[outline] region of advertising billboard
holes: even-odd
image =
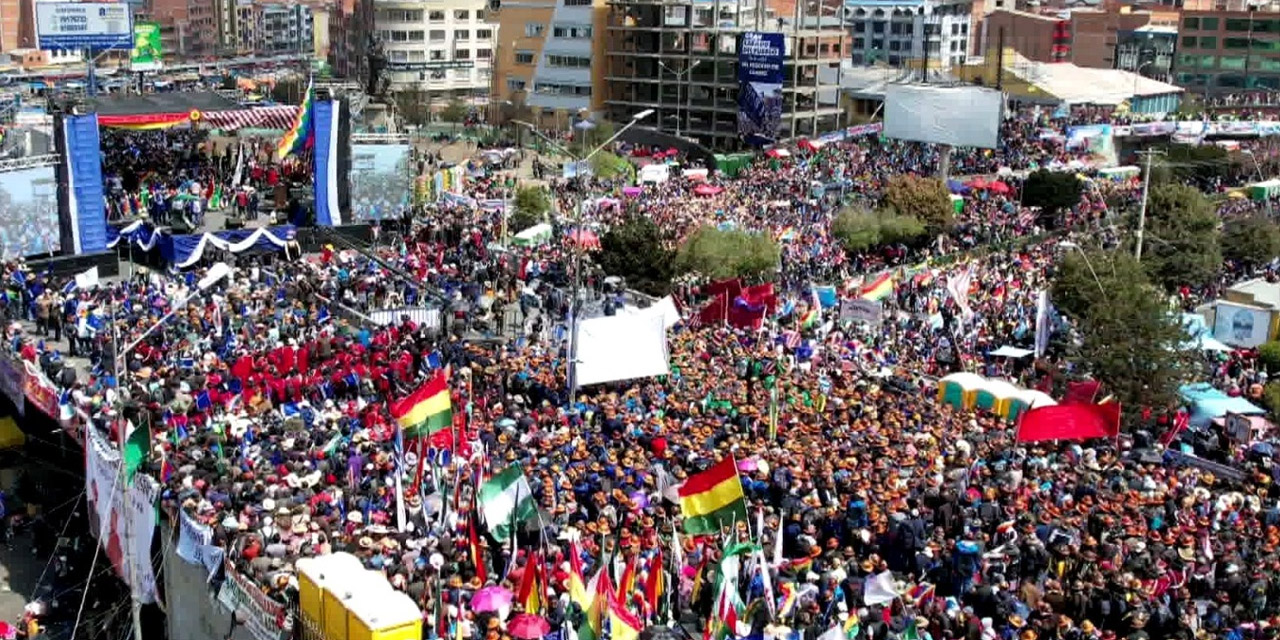
[[[134,36],[131,14],[131,5],[126,3],[64,2],[35,2],[37,40],[39,48],[46,50],[84,49],[99,50],[117,49],[128,50],[134,46]]]
[[[738,133],[748,144],[761,145],[772,143],[777,139],[781,121],[783,104],[782,89],[784,78],[785,41],[782,33],[746,32],[741,35],[738,45],[738,76],[739,84],[738,107]]]
[[[1004,101],[1001,91],[979,87],[958,87],[912,84],[891,84],[886,89],[884,103],[884,135],[889,138],[962,147],[997,148]]]
[[[159,69],[162,65],[162,43],[160,25],[155,22],[139,22],[134,24],[133,33],[133,46],[130,57],[130,68],[135,71],[145,71]]]

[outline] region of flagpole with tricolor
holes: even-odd
[[[452,404],[448,383],[443,371],[438,371],[429,380],[408,396],[392,404],[390,414],[396,421],[398,429],[403,431],[403,438],[418,441],[419,460],[413,487],[420,487],[426,455],[423,440],[444,429],[452,426]]]
[[[279,141],[276,151],[277,159],[282,160],[304,149],[308,141],[314,135],[313,124],[313,111],[315,99],[314,79],[310,79],[301,104],[292,126]]]

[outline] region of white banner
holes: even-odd
[[[115,447],[92,426],[88,424],[86,442],[86,493],[90,502],[91,531],[96,528],[99,542],[106,551],[118,576],[131,585],[135,596],[142,603],[153,603],[156,598],[155,576],[150,553],[156,522],[155,506],[160,493],[158,484],[149,476],[138,473],[128,491],[128,501],[123,500],[120,484],[120,458]]]
[[[213,533],[211,528],[197,521],[185,511],[180,511],[180,523],[179,540],[177,548],[177,553],[186,563],[199,565],[204,564],[205,555],[204,548],[212,543]]]
[[[286,640],[291,637],[294,621],[292,616],[284,606],[268,597],[255,585],[237,572],[230,562],[224,564],[225,572],[225,579],[218,593],[218,600],[229,612],[239,613],[244,621],[244,626],[256,640]]]

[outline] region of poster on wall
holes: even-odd
[[[1272,312],[1266,309],[1219,301],[1216,305],[1214,328],[1213,334],[1216,339],[1231,346],[1249,348],[1258,346],[1268,341],[1270,334]]]
[[[86,494],[90,503],[90,530],[95,532],[117,575],[128,583],[133,579],[133,593],[143,604],[156,602],[156,580],[150,552],[156,524],[156,505],[159,495],[159,487],[153,478],[141,473],[135,475],[126,497],[121,489],[120,458],[114,447],[92,427],[86,439]]]
[[[785,40],[782,33],[746,32],[741,35],[738,45],[738,132],[740,137],[749,144],[760,146],[774,142],[778,136],[782,117],[783,97]]]

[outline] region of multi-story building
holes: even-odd
[[[562,124],[578,112],[600,113],[604,106],[605,32],[606,7],[603,0],[504,0],[491,3],[490,19],[497,24],[497,44],[494,56],[493,95],[497,104],[516,104],[533,109],[538,119],[559,118]]]
[[[968,0],[848,0],[844,7],[844,21],[852,33],[852,63],[857,64],[883,63],[890,66],[934,69],[964,65],[971,49],[970,40],[973,36],[972,23],[972,3]]]
[[[260,0],[254,7],[252,32],[254,37],[246,43],[253,52],[263,55],[306,54],[314,52],[313,14],[309,6],[287,0],[268,1]]]
[[[849,38],[835,7],[828,15],[804,16],[798,4],[797,14],[788,18],[771,16],[762,2],[709,3],[702,0],[612,0],[609,4],[607,43],[606,108],[610,121],[624,122],[637,112],[652,108],[657,116],[647,121],[663,131],[694,139],[707,147],[723,149],[741,146],[738,128],[739,96],[738,47],[747,32],[781,33],[783,52],[782,108],[776,137],[787,138],[816,135],[836,129],[843,124],[838,98],[839,64],[847,53]]]
[[[487,100],[491,83],[491,65],[496,41],[494,25],[486,21],[487,0],[376,0],[375,5],[375,29],[386,53],[388,77],[392,92],[414,89],[427,92],[433,100],[438,98],[442,103],[455,97],[481,104]]]
[[[368,49],[369,39],[374,33],[375,0],[336,0],[329,13],[329,52],[330,64],[335,76],[351,80],[366,81],[368,72]]]
[[[1155,29],[1171,29],[1177,26],[1177,13],[1170,10],[1135,10],[1130,6],[1109,2],[1098,8],[1076,8],[1045,13],[1011,10],[996,11],[985,18],[980,38],[982,51],[998,51],[1001,46],[1012,49],[1028,60],[1036,62],[1070,62],[1078,66],[1093,68],[1126,68],[1118,58],[1121,44],[1125,43],[1125,51],[1139,47],[1138,40],[1146,40],[1149,33],[1152,41],[1143,46],[1151,49],[1159,38]]]
[[[1136,72],[1144,76],[1171,83],[1173,77],[1174,58],[1178,33],[1176,27],[1149,25],[1134,30],[1118,32],[1115,59],[1115,68]]]
[[[206,0],[151,0],[151,18],[160,24],[162,43],[168,56],[171,52],[178,57],[201,56],[213,56],[218,53],[220,28],[214,2]]]
[[[1174,81],[1194,93],[1227,93],[1248,90],[1280,91],[1280,11],[1267,4],[1267,10],[1259,10],[1236,0],[1219,0],[1215,3],[1188,0],[1184,6],[1174,67]]]

